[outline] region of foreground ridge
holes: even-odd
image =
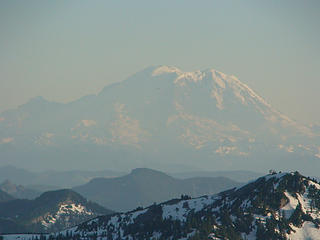
[[[6,235],[3,239],[16,239],[20,238],[31,239],[36,237],[46,239],[103,239],[107,240],[162,239],[182,240],[211,239],[319,239],[320,233],[320,186],[316,181],[295,172],[293,173],[273,173],[260,178],[241,187],[232,189],[212,196],[205,196],[193,199],[185,196],[162,203],[153,205],[145,209],[139,208],[131,212],[109,215],[96,218],[74,227],[58,233],[46,235]]]

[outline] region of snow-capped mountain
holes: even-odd
[[[160,66],[148,68],[135,74],[124,81],[107,86],[97,95],[89,95],[72,102],[64,104],[50,102],[40,97],[33,99],[16,109],[0,113],[0,157],[21,166],[29,165],[30,161],[37,166],[50,166],[52,162],[60,159],[64,166],[96,167],[129,169],[141,166],[166,169],[168,165],[175,165],[177,171],[183,165],[184,167],[205,166],[210,169],[238,169],[249,168],[260,171],[278,166],[284,169],[302,169],[315,175],[314,165],[319,166],[320,150],[320,136],[313,128],[301,125],[275,109],[265,100],[237,78],[212,69],[192,72],[185,72],[174,67]],[[94,160],[89,163],[87,159]]]
[[[144,209],[137,209],[131,212],[115,214],[96,218],[77,226],[55,234],[51,234],[51,239],[57,239],[63,236],[72,236],[77,239],[104,239],[108,240],[123,239],[172,239],[176,240],[217,239],[294,239],[309,239],[314,240],[319,239],[320,233],[320,185],[312,179],[302,176],[297,172],[292,173],[273,173],[258,179],[242,187],[236,188],[214,195],[191,199],[187,195],[179,199],[174,199],[160,204],[156,204]],[[3,239],[17,239],[12,236]],[[26,239],[31,236],[25,235]]]
[[[61,190],[46,192],[34,200],[19,199],[2,202],[0,204],[0,221],[7,220],[5,221],[10,221],[17,226],[24,227],[25,231],[38,232],[58,231],[70,227],[97,216],[111,213],[112,211],[106,209],[95,203],[87,201],[87,200],[77,193],[67,189],[65,190]],[[15,232],[20,231],[13,227],[7,229],[3,225],[0,229],[2,233]]]

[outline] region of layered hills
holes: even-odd
[[[231,188],[242,185],[239,183],[224,177],[199,177],[183,179],[174,178],[162,172],[150,169],[142,168],[138,169],[134,169],[130,174],[121,177],[113,178],[96,178],[84,185],[73,188],[73,190],[79,193],[87,198],[115,211],[121,212],[131,210],[138,207],[146,207],[156,202],[158,203],[173,198],[179,197],[182,195],[186,195],[194,197],[216,193]]]
[[[293,240],[304,239],[319,240],[320,230],[320,185],[313,179],[303,176],[297,172],[287,173],[278,173],[274,173],[264,176],[241,187],[235,188],[213,195],[205,196],[193,199],[185,196],[158,204],[128,212],[109,215],[96,218],[64,231],[41,236],[44,239],[98,239],[165,239],[186,240],[209,239],[230,239],[234,240],[241,239],[289,239]],[[23,237],[28,240],[37,235],[13,235],[4,237],[4,239],[17,239]]]

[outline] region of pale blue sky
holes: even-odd
[[[128,76],[150,65],[173,65],[187,71],[212,68],[235,75],[265,98],[278,109],[293,118],[305,123],[320,122],[320,80],[319,76],[320,60],[320,29],[320,1],[316,0],[302,1],[296,0],[278,1],[274,0],[262,1],[255,0],[239,1],[208,1],[167,0],[155,1],[148,0],[142,1],[105,1],[89,0],[48,1],[42,0],[35,1],[1,0],[0,8],[0,111],[25,103],[28,99],[40,95],[52,101],[67,102],[88,94],[96,93],[110,83],[122,80]]]

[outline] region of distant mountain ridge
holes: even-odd
[[[72,187],[78,185],[83,184],[87,182],[91,179],[97,177],[112,177],[124,175],[126,173],[122,172],[109,170],[93,171],[51,171],[33,172],[20,168],[10,165],[0,167],[0,182],[9,181],[10,185],[14,182],[19,185],[23,185],[24,188],[33,189],[40,188],[36,192],[42,192],[47,190],[45,189],[55,189]]]
[[[0,190],[1,190],[9,194],[15,198],[29,199],[33,199],[39,196],[41,193],[36,191],[32,189],[29,189],[21,185],[17,185],[8,180],[7,180],[0,184]]]
[[[116,211],[125,211],[139,207],[144,207],[152,204],[155,202],[160,202],[169,199],[179,197],[182,195],[189,195],[194,197],[217,192],[241,185],[242,184],[224,177],[206,177],[182,179],[176,179],[162,172],[145,168],[133,169],[130,174],[120,177],[110,179],[102,178],[93,179],[87,184],[73,188],[73,190],[79,193],[89,199]]]
[[[173,173],[169,173],[169,175],[174,177],[183,179],[187,178],[200,177],[225,177],[230,179],[234,181],[241,182],[245,183],[251,180],[253,180],[259,177],[264,175],[264,174],[256,172],[241,170],[243,171],[240,170],[236,171],[190,171]]]
[[[234,76],[225,74],[214,69],[207,69],[202,71],[186,72],[174,67],[166,66],[156,66],[147,68],[123,81],[106,87],[99,94],[87,96],[66,104],[48,102],[42,98],[36,98],[18,108],[0,113],[0,156],[3,160],[20,166],[33,165],[39,168],[62,166],[67,169],[77,166],[83,169],[91,168],[100,169],[121,169],[126,170],[138,167],[145,167],[176,171],[186,168],[192,169],[199,166],[208,170],[225,169],[247,169],[262,172],[275,166],[282,169],[299,169],[316,176],[315,165],[320,168],[320,135],[315,127],[311,127],[300,124],[278,111],[248,86]],[[171,170],[173,166],[181,166]]]

